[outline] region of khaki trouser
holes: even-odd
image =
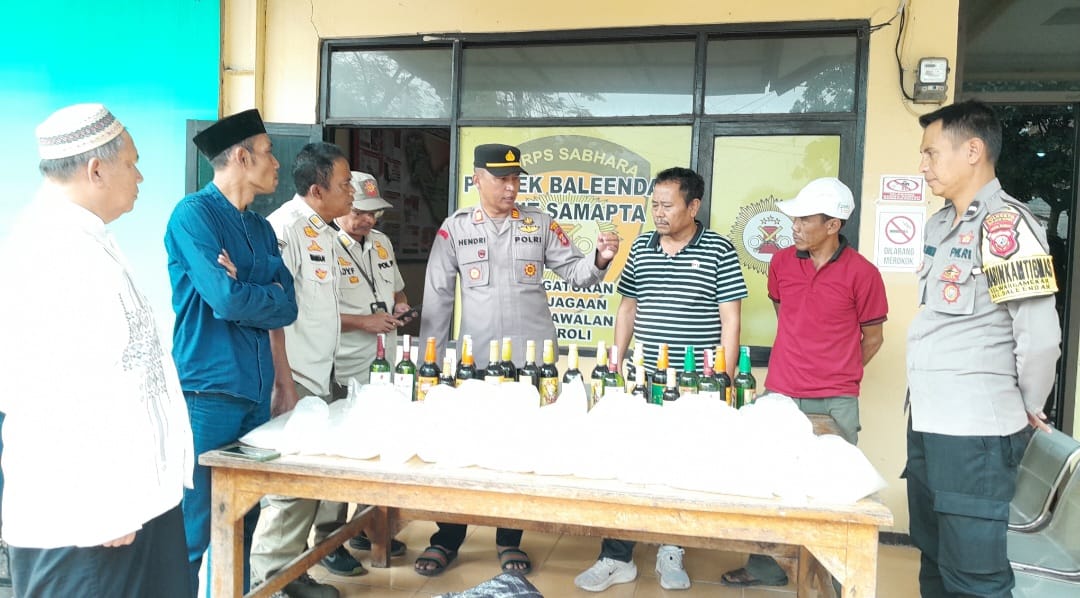
[[[347,503],[314,500],[272,495],[268,495],[261,501],[261,511],[254,534],[250,560],[251,580],[261,582],[281,568],[307,548],[307,541],[311,528],[315,526],[315,539],[318,543],[346,521]],[[317,396],[301,384],[295,383],[298,397]],[[331,403],[330,397],[320,397]]]

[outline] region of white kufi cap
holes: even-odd
[[[58,159],[77,155],[101,146],[119,136],[125,128],[104,105],[87,103],[69,106],[56,111],[37,127],[35,132],[38,139],[38,148],[40,157],[47,160]]]

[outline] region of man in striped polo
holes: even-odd
[[[674,166],[661,172],[656,176],[651,207],[656,231],[641,234],[633,243],[618,286],[622,299],[616,316],[615,343],[621,355],[625,355],[632,337],[644,345],[646,371],[654,373],[659,343],[669,344],[671,363],[682,363],[686,346],[704,347],[723,346],[727,355],[736,355],[739,345],[741,301],[748,294],[734,246],[729,240],[710,230],[696,219],[705,187],[703,178],[692,170]],[[599,561],[575,579],[575,586],[585,590],[599,592],[617,583],[627,583],[636,579],[637,569],[632,560],[633,542],[604,538]],[[663,544],[658,550],[656,568],[663,589],[687,589],[691,583],[682,565],[683,548]],[[728,375],[734,376],[735,359],[728,361]],[[696,368],[701,371],[703,364],[700,353],[696,358]]]

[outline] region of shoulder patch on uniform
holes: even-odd
[[[444,228],[440,228],[439,230],[438,228],[437,234],[444,239],[447,240],[449,239],[449,234]]]
[[[1045,249],[1021,211],[1023,209],[1009,205],[986,216],[983,222],[982,258],[983,262],[982,270],[986,278],[991,300],[996,303],[1041,296],[1053,295],[1058,289],[1052,258]]]
[[[563,246],[569,246],[570,242],[569,238],[557,222],[552,221],[549,227],[551,231],[555,233],[558,239]]]

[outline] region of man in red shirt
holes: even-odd
[[[770,263],[767,291],[777,313],[778,324],[765,384],[766,390],[791,397],[805,414],[831,414],[846,441],[856,445],[860,427],[858,397],[864,366],[871,360],[883,343],[883,324],[887,317],[888,307],[883,279],[877,268],[848,244],[840,230],[855,208],[853,194],[838,178],[819,178],[806,185],[793,200],[779,202],[778,208],[792,218],[795,244],[774,255]],[[751,555],[746,567],[725,573],[720,581],[728,586],[787,585],[787,576],[770,556]]]

